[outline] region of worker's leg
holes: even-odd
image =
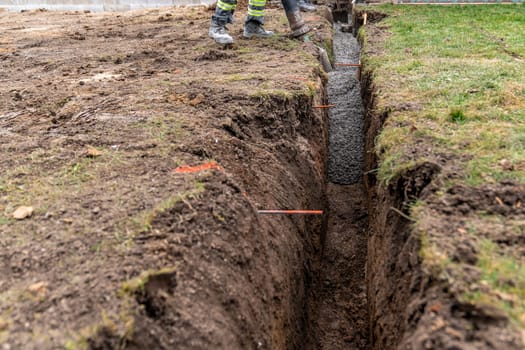
[[[266,3],[266,0],[249,0],[248,9],[248,14],[246,19],[244,33],[243,32],[244,37],[248,38],[255,37],[269,37],[274,35],[274,32],[264,30],[263,26],[264,24],[264,11]]]
[[[298,5],[301,11],[306,12],[311,12],[316,11],[317,7],[310,2],[310,0],[298,0]]]
[[[233,38],[228,34],[226,26],[229,23],[233,23],[233,15],[237,4],[237,0],[218,0],[216,7],[215,13],[212,17],[209,32],[209,36],[214,39],[217,43],[222,44],[229,44],[233,43]]]
[[[300,12],[300,8],[298,4],[297,0],[281,0],[283,6],[291,29],[292,30],[291,37],[300,37],[310,31],[310,28],[305,24]]]
[[[237,0],[218,0],[216,7],[215,13],[212,17],[212,20],[217,20],[215,21],[219,22],[233,23],[233,15],[237,5]]]

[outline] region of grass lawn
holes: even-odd
[[[464,287],[460,297],[469,302],[494,305],[506,312],[517,327],[525,328],[525,262],[520,244],[499,244],[497,235],[515,234],[518,242],[524,234],[519,223],[523,218],[520,201],[513,204],[519,214],[497,215],[483,210],[481,205],[464,214],[453,212],[442,219],[455,221],[458,232],[445,231],[438,233],[427,227],[429,221],[436,213],[429,203],[450,197],[449,189],[460,186],[482,194],[485,188],[498,188],[508,182],[518,186],[525,183],[525,4],[508,5],[423,6],[381,5],[361,9],[386,13],[387,17],[375,25],[375,32],[363,26],[359,35],[364,40],[363,58],[364,71],[372,74],[377,93],[377,112],[389,114],[384,128],[376,140],[376,152],[379,158],[378,178],[383,185],[388,185],[406,170],[424,162],[438,163],[443,169],[436,183],[438,187],[428,202],[424,199],[410,203],[415,229],[425,238],[421,254],[425,264],[440,265],[439,272],[460,281],[463,263],[454,261],[450,250],[442,242],[464,237],[472,243],[477,257],[474,264],[479,271],[479,276],[475,282]],[[487,233],[487,227],[496,227],[491,234]],[[377,36],[381,36],[380,45],[376,44]]]

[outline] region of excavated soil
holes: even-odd
[[[318,15],[305,18],[314,27],[309,44],[279,36],[268,41],[242,41],[242,10],[231,30],[237,42],[226,51],[206,38],[211,10],[204,8],[176,9],[172,8],[119,14],[33,11],[22,13],[0,12],[0,340],[4,349],[90,348],[95,349],[278,349],[302,347],[306,320],[305,305],[313,270],[310,262],[320,255],[323,216],[259,216],[256,209],[324,209],[326,205],[325,183],[327,136],[325,111],[312,106],[326,104],[323,78],[312,42],[322,45],[331,37],[331,25]],[[266,27],[284,35],[288,30],[282,10],[268,10]],[[32,206],[32,214],[21,221],[12,217],[19,206]]]

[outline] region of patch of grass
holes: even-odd
[[[525,147],[512,136],[513,130],[525,120],[525,41],[522,29],[525,22],[525,9],[521,6],[398,6],[382,5],[377,8],[391,15],[381,23],[390,33],[384,42],[385,52],[373,57],[363,56],[365,70],[374,72],[374,83],[383,87],[377,100],[379,109],[383,101],[412,101],[423,108],[418,113],[395,111],[391,113],[390,120],[402,120],[412,117],[411,126],[440,138],[445,142],[436,151],[448,149],[459,150],[464,157],[473,159],[466,168],[464,181],[470,184],[481,183],[487,179],[520,179],[524,176],[511,171],[503,171],[493,165],[502,159],[517,159],[525,157]],[[393,158],[394,154],[402,154],[409,140],[414,138],[404,128],[386,129],[376,142],[384,160]],[[399,160],[398,171],[402,171],[411,159]],[[362,39],[366,32],[360,31],[359,35]],[[397,169],[388,169],[385,173],[391,173]]]
[[[450,117],[450,121],[455,123],[459,123],[460,124],[465,122],[466,121],[466,117],[464,111],[460,108],[455,108],[453,109],[452,109],[449,115]]]
[[[102,333],[104,337],[109,333],[119,340],[114,349],[126,349],[126,346],[131,339],[133,335],[135,323],[133,311],[128,304],[123,304],[121,314],[111,314],[103,310],[100,316],[100,320],[95,324],[85,327],[76,334],[70,335],[71,338],[65,342],[64,347],[66,350],[73,349],[89,349],[89,339],[98,337]]]
[[[179,200],[179,198],[170,197],[161,201],[152,209],[142,212],[139,216],[132,219],[138,232],[146,232],[151,230],[152,221],[157,215],[162,213],[172,208]]]
[[[419,254],[422,259],[424,267],[430,271],[433,275],[438,276],[444,273],[449,265],[450,266],[451,262],[450,258],[434,243],[430,243],[427,234],[423,232],[420,235],[420,240],[421,244]]]
[[[411,169],[417,165],[416,161],[407,162],[403,162],[401,166],[399,163],[402,158],[400,154],[393,154],[389,157],[384,159],[382,164],[377,173],[378,178],[382,184],[389,185],[394,179],[405,171]]]
[[[312,81],[308,81],[305,83],[306,89],[306,95],[312,97],[313,97],[318,93],[319,89],[319,87]]]
[[[264,100],[270,99],[273,96],[277,96],[286,100],[292,99],[294,95],[292,91],[280,89],[259,89],[250,92],[249,95],[252,98],[256,98]]]
[[[256,79],[257,80],[265,80],[265,78],[259,75],[255,74],[229,74],[231,75],[226,75],[221,78],[219,78],[214,82],[230,82],[243,81]]]
[[[138,292],[139,293],[144,292],[145,286],[152,277],[158,276],[171,275],[175,273],[177,268],[175,267],[168,267],[158,270],[152,270],[144,271],[137,277],[127,281],[123,283],[119,291],[119,296],[123,297],[127,295],[132,295]]]
[[[13,219],[10,218],[5,216],[0,216],[0,225],[5,225],[9,224],[13,222]]]
[[[78,340],[73,340],[71,339],[65,342],[64,347],[67,350],[81,350],[88,349],[88,344],[87,339],[83,338],[82,338]]]
[[[174,141],[181,138],[186,134],[183,128],[184,124],[184,120],[179,114],[168,114],[151,118],[146,122],[140,122],[133,125],[135,128],[144,129],[154,142],[158,142],[160,147],[162,147],[166,141]]]
[[[205,191],[205,184],[196,180],[191,189],[173,196],[171,196],[158,202],[152,209],[148,209],[143,211],[131,219],[130,222],[125,223],[123,228],[116,231],[118,236],[116,241],[126,242],[132,240],[137,233],[144,232],[149,232],[152,228],[152,220],[160,214],[174,207],[176,203],[181,201],[185,202],[189,199],[197,198],[202,193]]]
[[[240,54],[249,54],[254,53],[254,49],[250,47],[239,47],[235,50]]]
[[[62,179],[65,183],[72,183],[76,184],[81,183],[88,181],[94,177],[91,172],[90,167],[93,161],[93,159],[88,158],[84,158],[66,167],[63,174]]]
[[[31,205],[35,207],[35,215],[48,207],[51,202],[63,199],[65,193],[71,193],[91,184],[97,181],[100,173],[113,166],[123,163],[121,155],[118,151],[104,152],[100,157],[90,158],[81,155],[52,167],[48,166],[50,162],[55,161],[58,154],[64,150],[57,149],[42,151],[34,151],[26,160],[26,165],[17,167],[8,171],[0,180],[0,194],[4,195],[8,204],[5,211],[12,211],[17,205]]]
[[[203,193],[205,190],[205,183],[204,183],[200,181],[196,181],[194,185],[195,191],[195,193]]]
[[[70,335],[70,339],[64,343],[64,349],[85,349],[89,348],[89,339],[96,339],[100,334],[104,337],[109,333],[118,343],[115,349],[126,349],[128,343],[132,340],[135,329],[135,316],[139,306],[135,298],[136,294],[144,293],[147,284],[151,279],[158,278],[162,279],[167,278],[171,278],[178,268],[175,266],[154,270],[150,270],[144,271],[138,276],[122,283],[117,293],[119,299],[115,309],[120,311],[113,312],[102,310],[98,320],[94,323],[81,329],[81,330]]]
[[[323,41],[324,44],[324,48],[326,51],[330,61],[332,64],[336,61],[335,60],[333,49],[333,44],[331,39],[330,39]]]
[[[504,254],[494,242],[485,239],[482,242],[477,265],[481,272],[481,276],[479,284],[489,289],[487,293],[478,291],[466,293],[463,298],[469,302],[476,303],[480,303],[493,305],[505,311],[515,323],[521,327],[525,327],[525,261],[521,259]]]

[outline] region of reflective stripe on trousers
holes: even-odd
[[[218,0],[216,7],[215,13],[212,17],[212,22],[219,25],[225,25],[229,23],[233,23],[233,14],[236,8],[237,4],[237,0]]]
[[[212,17],[212,20],[214,23],[221,24],[233,23],[233,14],[236,8],[237,4],[237,0],[218,0],[215,13]],[[246,22],[254,21],[262,25],[264,24],[264,11],[266,3],[266,0],[249,0],[248,8],[248,12]]]
[[[249,0],[247,21],[255,21],[261,24],[264,24],[264,11],[266,3],[266,0]]]
[[[231,11],[235,10],[237,5],[237,1],[235,0],[218,0],[217,4],[217,8],[218,8],[225,11]]]

